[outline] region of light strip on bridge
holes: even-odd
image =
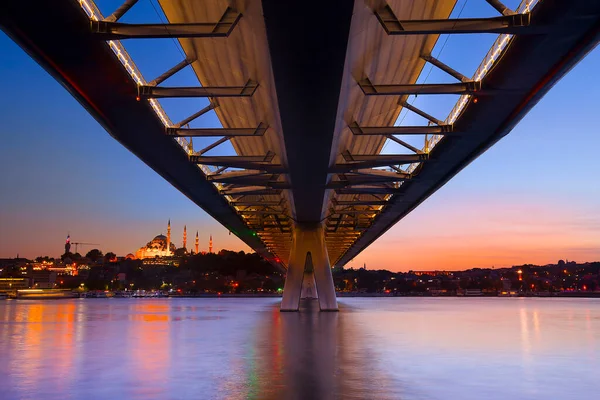
[[[120,41],[116,40],[109,40],[107,43],[131,77],[138,86],[144,86],[148,84]],[[89,18],[94,21],[99,21],[104,20],[104,17],[96,5],[93,0],[78,0],[80,6]],[[147,99],[154,111],[166,128],[172,127],[173,123],[163,110],[159,102],[155,99]],[[175,139],[188,155],[192,149],[190,144],[185,137],[176,137]],[[196,166],[207,176],[213,172],[205,165],[200,164]],[[217,182],[212,182],[218,190],[222,190],[222,185]],[[234,201],[232,197],[225,194],[224,197],[228,202]]]
[[[508,45],[513,36],[509,34],[500,34],[486,55],[473,76],[473,80],[477,81],[481,81],[491,69],[494,64],[498,59],[501,54]],[[463,94],[459,99],[444,122],[449,125],[453,125],[460,115],[473,95],[467,94]],[[523,0],[519,6],[516,12],[521,14],[528,13],[538,4],[540,0]],[[445,135],[433,135],[427,142],[424,149],[425,152],[430,152]],[[418,163],[409,165],[408,171],[413,172],[419,165]]]
[[[109,40],[107,43],[136,84],[144,87],[147,83],[139,70],[119,40]],[[92,0],[78,0],[81,7],[89,18],[94,21],[102,21],[104,18],[97,6]],[[155,99],[147,99],[156,114],[164,125],[167,128],[173,125],[171,121],[162,108],[159,102]],[[189,150],[189,143],[184,137],[179,137],[175,139],[179,144],[187,153]],[[199,168],[207,175],[211,173],[210,169],[200,164]]]
[[[501,54],[508,45],[513,35],[507,34],[500,34],[484,58],[473,76],[473,80],[477,81],[481,81],[491,69],[494,64],[498,59]],[[453,125],[460,115],[471,98],[471,94],[464,94],[459,97],[459,99],[444,122],[446,125]],[[540,0],[523,0],[515,12],[520,13],[528,13],[538,4]],[[433,135],[426,143],[423,150],[428,154],[445,135]],[[407,170],[408,173],[412,173],[421,163],[411,163]],[[354,201],[338,201],[339,204],[344,204],[351,205],[355,203]]]

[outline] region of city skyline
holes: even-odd
[[[594,93],[600,92],[600,81],[594,74],[600,64],[600,51],[596,49],[553,88],[510,134],[465,169],[347,265],[356,267],[364,265],[395,271],[503,266],[527,263],[544,264],[567,258],[582,262],[600,260],[600,186],[595,175],[600,168],[600,161],[595,154],[600,138],[590,132],[589,117],[595,110]],[[252,251],[248,247],[108,135],[96,121],[51,77],[5,35],[0,35],[0,49],[4,56],[0,69],[6,81],[5,94],[0,99],[4,115],[1,125],[4,140],[0,153],[0,166],[4,172],[0,179],[0,257],[58,255],[68,232],[75,241],[98,243],[102,249],[124,255],[138,248],[159,233],[167,218],[173,220],[173,231],[181,231],[184,225],[199,230],[203,247],[210,232],[219,248]],[[445,50],[450,64],[468,71],[467,61],[475,65],[480,60],[462,60],[459,51],[451,51],[462,42],[452,37]],[[166,112],[185,115],[193,108],[174,100],[165,102]],[[129,49],[142,68],[144,58],[150,58],[148,51],[136,46]],[[141,69],[146,76],[154,76],[165,67],[158,61],[153,70]],[[425,103],[435,111],[435,101],[420,97],[417,101]],[[207,126],[219,125],[212,112],[208,117]],[[490,48],[486,41],[471,38],[482,48]]]

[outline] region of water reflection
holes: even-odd
[[[277,299],[81,299],[54,301],[0,301],[0,399],[40,398],[44,399],[83,398],[179,399],[186,398],[219,399],[314,399],[347,398],[439,399],[454,398],[469,399],[594,398],[596,372],[600,366],[600,302],[586,299],[552,300],[518,299],[343,299],[340,313],[319,313],[316,301],[303,302],[300,313],[279,313]]]
[[[348,320],[344,315],[351,310],[347,308],[341,313],[320,313],[317,301],[302,301],[299,313],[281,313],[275,307],[268,314],[270,318],[255,333],[255,345],[256,357],[250,358],[248,398],[281,399],[325,399],[338,397],[363,399],[373,397],[372,387],[374,382],[379,382],[377,392],[379,398],[399,398],[394,395],[398,388],[386,387],[385,380],[391,380],[386,373],[378,368],[377,360],[365,351],[366,347],[360,343],[365,339],[362,331],[347,324]]]

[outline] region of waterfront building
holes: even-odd
[[[0,278],[0,292],[12,292],[21,289],[26,289],[30,287],[31,282],[30,278]]]

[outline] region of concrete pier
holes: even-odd
[[[318,298],[320,311],[338,311],[337,302],[329,260],[324,238],[324,231],[322,225],[317,225],[298,225],[294,228],[292,246],[281,306],[281,311],[298,311],[300,298]]]

